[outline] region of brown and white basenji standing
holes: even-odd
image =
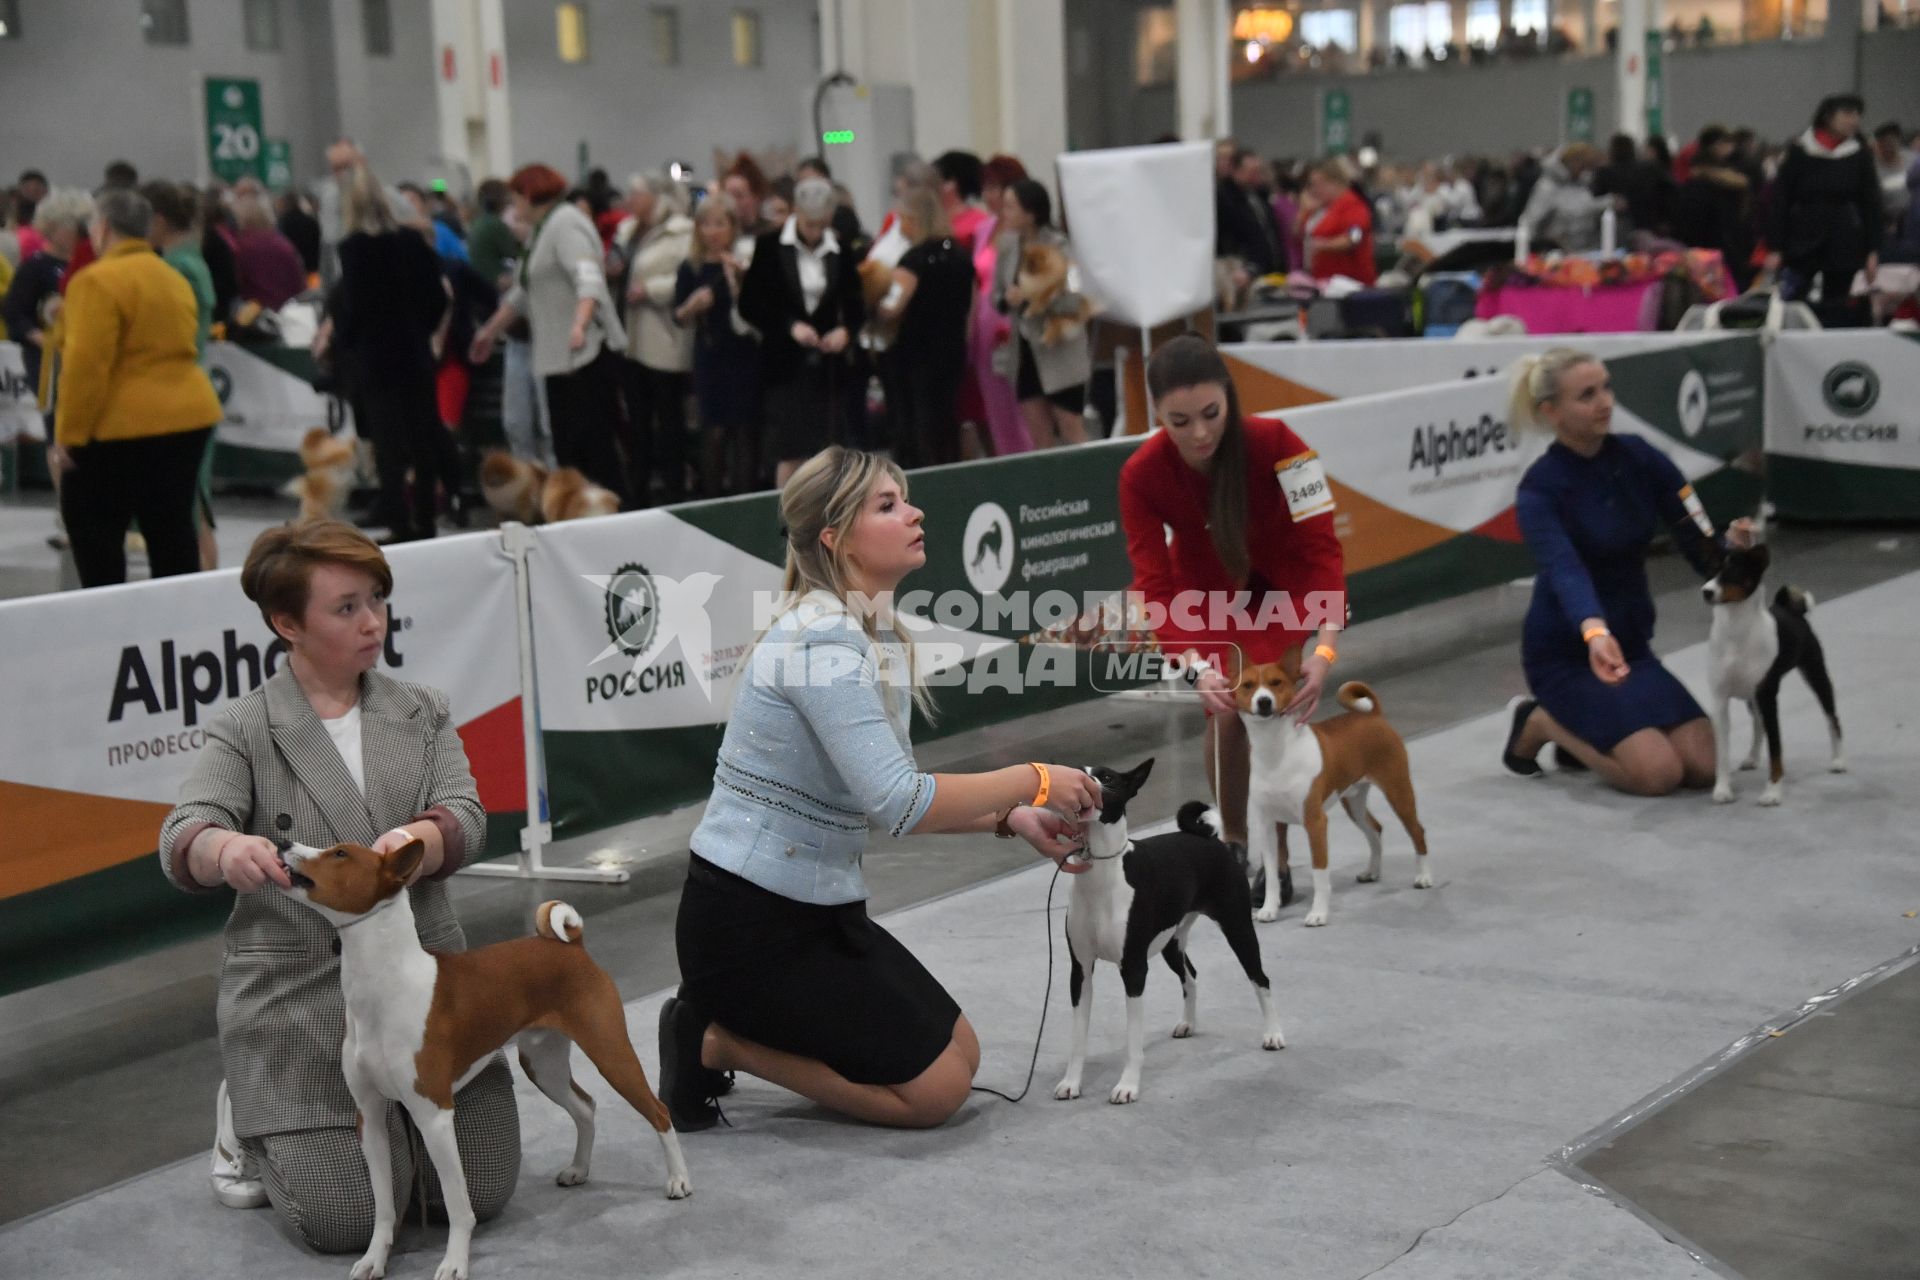
[[[1259,853],[1266,875],[1266,896],[1255,917],[1265,923],[1277,918],[1279,910],[1278,823],[1304,825],[1311,847],[1314,897],[1303,923],[1310,927],[1328,924],[1331,896],[1326,812],[1337,800],[1368,839],[1370,854],[1368,869],[1357,877],[1360,882],[1376,882],[1381,874],[1382,826],[1366,809],[1371,786],[1378,785],[1410,835],[1417,855],[1415,888],[1432,887],[1424,830],[1418,818],[1405,745],[1380,712],[1377,696],[1362,682],[1346,682],[1336,694],[1348,713],[1304,726],[1281,712],[1292,700],[1299,673],[1296,664],[1270,663],[1243,670],[1234,697],[1250,739],[1248,806],[1249,853]]]
[[[691,1194],[691,1182],[667,1109],[654,1094],[627,1034],[624,1009],[613,980],[578,946],[584,925],[567,903],[547,902],[537,910],[537,935],[458,953],[432,953],[421,948],[406,887],[426,849],[416,840],[385,855],[352,843],[320,849],[290,844],[281,855],[293,888],[284,890],[338,927],[346,1028],[341,1054],[342,1070],[361,1117],[359,1131],[375,1201],[374,1231],[368,1250],[351,1271],[351,1280],[371,1280],[385,1275],[397,1218],[384,1105],[395,1100],[406,1108],[440,1176],[450,1225],[448,1248],[435,1280],[467,1280],[474,1217],[454,1134],[454,1095],[510,1040],[517,1041],[521,1065],[538,1088],[571,1116],[577,1126],[574,1159],[556,1178],[565,1187],[586,1181],[594,1137],[594,1103],[571,1079],[568,1043],[578,1044],[613,1087],[650,1123],[660,1138],[668,1168],[666,1195],[674,1200]]]

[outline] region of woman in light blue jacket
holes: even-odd
[[[905,475],[884,457],[834,446],[808,460],[785,486],[780,504],[787,533],[786,608],[755,648],[728,723],[705,816],[691,838],[692,856],[676,929],[683,985],[660,1019],[661,1094],[682,1132],[711,1127],[733,1071],[745,1071],[866,1122],[906,1127],[936,1127],[964,1103],[981,1058],[977,1038],[957,1004],[905,947],[868,917],[861,863],[871,824],[895,839],[910,833],[974,833],[1024,837],[1041,855],[1061,863],[1077,845],[1078,822],[1099,805],[1099,785],[1079,769],[1035,763],[970,775],[920,772],[908,738],[913,689],[910,645],[883,623],[899,580],[926,563],[920,511],[907,503]]]

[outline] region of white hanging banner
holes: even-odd
[[[1063,206],[1074,252],[1089,294],[1104,304],[1104,316],[1147,329],[1212,306],[1215,217],[1212,144],[1203,142],[1096,150],[1063,154],[1057,161]]]

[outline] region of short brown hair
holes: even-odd
[[[549,166],[537,163],[524,166],[515,172],[507,184],[510,190],[537,205],[551,203],[558,200],[567,192],[569,184],[564,176]]]
[[[139,191],[148,201],[154,215],[164,219],[171,230],[177,233],[193,231],[198,220],[198,192],[182,184],[166,181],[152,181],[142,186]]]
[[[392,593],[392,570],[380,548],[357,527],[337,520],[315,520],[288,524],[265,530],[253,543],[241,571],[241,586],[247,597],[257,605],[270,630],[275,616],[283,614],[302,620],[308,603],[313,569],[330,564],[365,572],[375,579],[383,595]]]

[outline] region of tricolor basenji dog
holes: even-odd
[[[346,1028],[341,1054],[342,1070],[361,1117],[358,1131],[375,1201],[374,1231],[368,1250],[351,1271],[351,1280],[368,1280],[385,1275],[397,1218],[384,1107],[390,1100],[404,1105],[440,1175],[450,1227],[448,1247],[435,1280],[466,1280],[474,1219],[454,1134],[454,1095],[510,1040],[517,1040],[521,1065],[537,1088],[570,1114],[577,1128],[573,1160],[556,1178],[561,1186],[579,1185],[587,1179],[595,1129],[593,1100],[570,1078],[569,1043],[578,1044],[613,1087],[650,1123],[660,1138],[668,1169],[666,1195],[674,1200],[691,1194],[690,1178],[667,1109],[654,1095],[627,1034],[624,1010],[615,984],[579,944],[584,928],[579,914],[565,903],[547,902],[537,910],[537,934],[459,953],[432,953],[421,948],[406,887],[426,850],[417,840],[384,855],[351,843],[320,849],[290,844],[281,855],[293,887],[285,891],[332,922],[338,930]]]
[[[1416,853],[1416,889],[1433,885],[1423,827],[1418,818],[1405,743],[1380,713],[1377,696],[1364,684],[1349,681],[1339,687],[1336,698],[1348,713],[1304,726],[1282,712],[1292,700],[1299,673],[1296,662],[1263,664],[1243,670],[1234,695],[1251,743],[1247,817],[1250,854],[1258,853],[1266,875],[1266,893],[1256,918],[1267,923],[1279,914],[1278,824],[1304,825],[1310,842],[1314,896],[1303,924],[1312,927],[1328,924],[1331,893],[1326,812],[1337,800],[1366,837],[1370,852],[1368,868],[1356,878],[1368,884],[1381,876],[1382,828],[1366,809],[1370,789],[1377,784],[1411,837]]]
[[[1220,840],[1217,816],[1200,801],[1190,802],[1179,811],[1178,830],[1135,843],[1128,838],[1125,809],[1147,778],[1154,762],[1151,758],[1127,774],[1096,766],[1087,770],[1102,787],[1102,808],[1087,832],[1085,849],[1074,857],[1090,869],[1073,877],[1065,929],[1070,955],[1070,995],[1076,1017],[1068,1066],[1053,1095],[1061,1101],[1080,1097],[1090,1019],[1092,974],[1097,960],[1117,965],[1128,998],[1127,1055],[1121,1078],[1108,1097],[1113,1104],[1131,1103],[1139,1097],[1144,1050],[1143,992],[1152,955],[1159,951],[1182,981],[1184,1015],[1172,1032],[1174,1039],[1190,1037],[1196,1029],[1196,972],[1185,949],[1193,924],[1202,914],[1215,920],[1254,987],[1264,1019],[1261,1047],[1276,1051],[1286,1044],[1250,918],[1251,900],[1245,876],[1234,853]]]
[[[1812,594],[1784,585],[1768,607],[1763,607],[1761,585],[1770,557],[1765,545],[1727,551],[1717,575],[1703,587],[1704,598],[1714,606],[1709,638],[1710,713],[1716,740],[1716,782],[1712,799],[1717,803],[1733,802],[1730,702],[1737,697],[1749,704],[1754,738],[1740,769],[1755,769],[1763,729],[1769,748],[1770,778],[1757,803],[1776,806],[1782,799],[1783,764],[1777,695],[1787,673],[1799,669],[1828,719],[1831,751],[1830,772],[1846,771],[1841,728],[1822,648],[1807,619],[1814,605]]]

